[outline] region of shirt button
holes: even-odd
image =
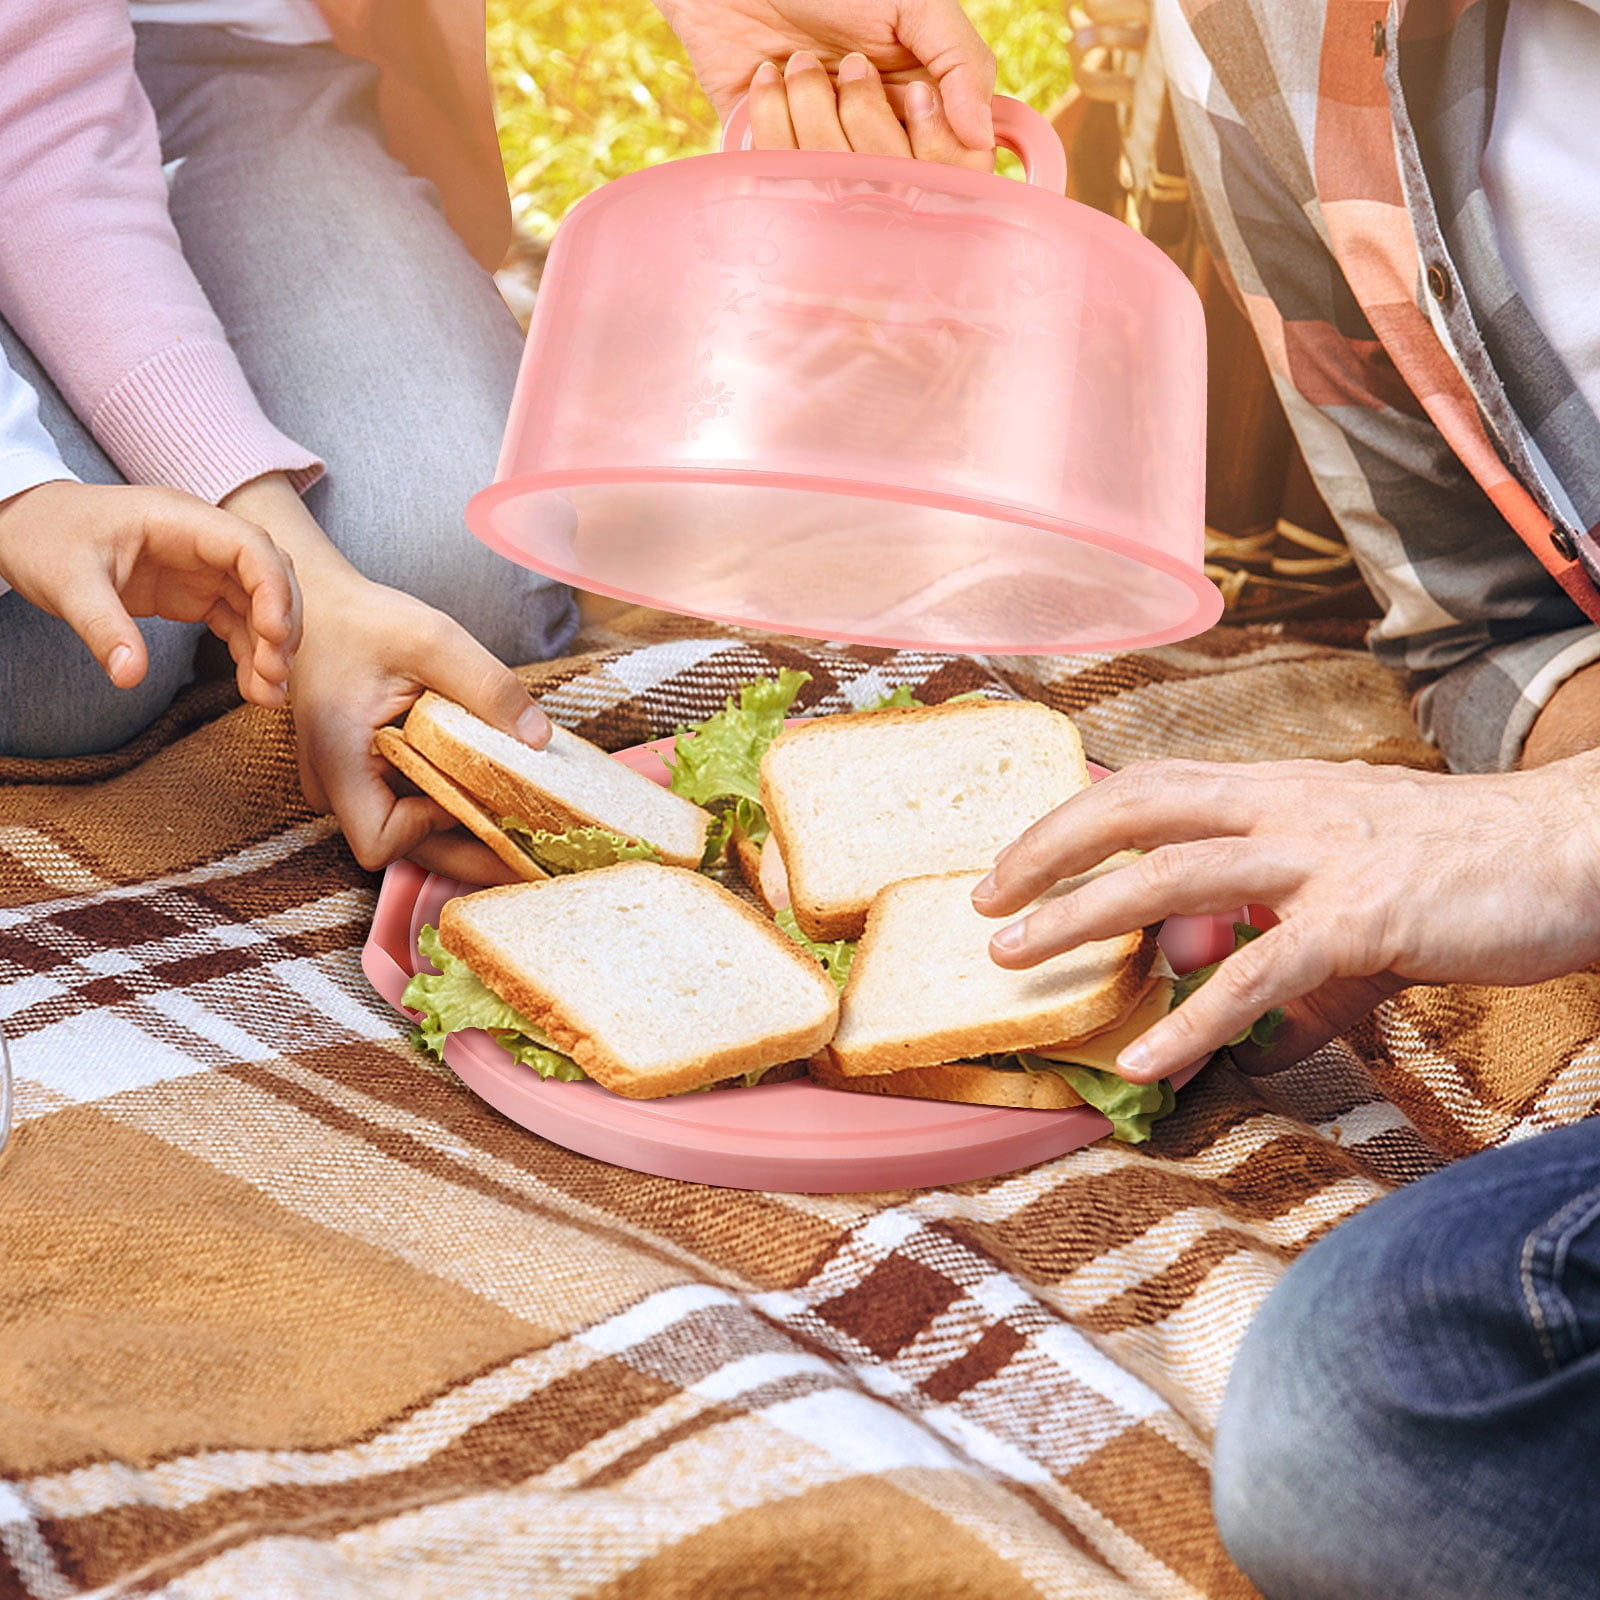
[[[1552,545],[1560,556],[1567,561],[1575,561],[1578,555],[1576,543],[1569,531],[1557,525],[1552,531],[1550,536]]]
[[[1451,278],[1441,266],[1434,264],[1429,266],[1426,271],[1426,281],[1429,292],[1437,303],[1444,305],[1449,302],[1452,292]]]

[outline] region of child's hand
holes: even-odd
[[[769,61],[757,69],[749,91],[749,113],[756,148],[837,150],[915,158],[992,172],[993,150],[968,148],[956,135],[942,107],[937,87],[919,79],[901,89],[887,90],[876,67],[863,54],[851,53],[840,62],[836,87],[816,56],[803,50],[790,56],[783,72]]]
[[[260,528],[191,496],[170,489],[99,486],[59,480],[34,487],[0,504],[0,575],[31,604],[65,621],[82,639],[116,686],[128,689],[143,680],[149,657],[133,617],[158,616],[177,622],[202,621],[227,644],[236,665],[239,690],[245,699],[266,707],[284,704],[292,656],[299,640],[299,593],[288,561]]]
[[[507,882],[513,875],[434,800],[390,788],[393,770],[373,749],[376,730],[398,719],[429,687],[535,749],[548,743],[552,725],[516,676],[456,621],[413,597],[365,578],[334,548],[282,474],[270,474],[240,488],[227,499],[229,509],[270,530],[277,546],[293,554],[304,597],[305,633],[294,663],[292,691],[298,765],[303,792],[313,808],[335,814],[357,861],[374,871],[405,855],[429,870],[483,885]]]
[[[390,768],[373,749],[375,731],[401,716],[425,689],[433,689],[535,749],[549,741],[551,725],[516,676],[448,616],[407,595],[358,577],[323,570],[307,580],[307,630],[293,675],[293,702],[301,785],[312,806],[336,815],[357,861],[374,871],[403,855],[431,870],[485,885],[513,881],[513,875],[439,805],[425,797],[390,788]]]

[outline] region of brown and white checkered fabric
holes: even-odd
[[[1219,1060],[1190,1086],[1148,1147],[1101,1144],[1020,1174],[933,1191],[823,1197],[741,1193],[635,1175],[570,1153],[509,1124],[411,1046],[358,967],[375,885],[298,797],[283,720],[241,708],[121,766],[12,767],[0,795],[0,1003],[19,1076],[21,1127],[0,1176],[0,1597],[610,1600],[989,1600],[1248,1596],[1212,1532],[1207,1496],[1208,1443],[1232,1353],[1251,1314],[1292,1254],[1382,1191],[1454,1155],[1588,1113],[1600,1097],[1600,982],[1586,974],[1528,991],[1418,991],[1302,1069],[1258,1087]],[[1070,709],[1107,765],[1150,754],[1327,755],[1427,762],[1394,683],[1346,639],[1243,629],[1128,658],[979,662],[882,651],[838,651],[626,616],[585,655],[529,671],[554,716],[614,749],[706,714],[741,680],[794,664],[814,673],[806,704],[841,709],[906,681],[932,699],[974,688],[1034,695]]]

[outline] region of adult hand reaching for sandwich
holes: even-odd
[[[1225,960],[1215,976],[1118,1056],[1119,1071],[1132,1081],[1154,1081],[1221,1046],[1275,1006],[1287,1006],[1286,1021],[1268,1052],[1238,1046],[1241,1067],[1263,1073],[1291,1065],[1401,988],[1416,983],[1528,984],[1567,973],[1600,959],[1600,826],[1593,805],[1600,751],[1530,771],[1488,776],[1449,776],[1355,763],[1142,763],[1114,774],[1056,809],[1008,846],[973,901],[984,916],[1011,917],[1052,884],[1128,847],[1146,854],[996,932],[990,954],[1004,968],[1026,968],[1071,947],[1182,913],[1215,913],[1247,903],[1267,904],[1281,921]]]
[[[991,151],[994,141],[989,106],[995,79],[995,60],[956,0],[657,0],[658,7],[685,45],[698,78],[724,121],[763,63],[783,62],[796,52],[810,52],[825,69],[836,70],[851,53],[860,53],[892,85],[921,80],[935,83],[951,128],[964,146],[973,151]]]
[[[432,688],[535,749],[549,742],[550,723],[514,674],[453,619],[406,594],[366,579],[338,554],[284,478],[274,475],[247,484],[224,504],[263,527],[293,556],[304,599],[304,630],[289,682],[301,786],[310,805],[335,814],[358,862],[373,871],[405,856],[432,870],[481,884],[505,883],[515,878],[487,848],[460,832],[453,817],[435,802],[420,795],[396,795],[386,780],[391,768],[373,751],[374,732],[402,715],[426,688]]]

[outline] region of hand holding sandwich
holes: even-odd
[[[1280,923],[1227,959],[1214,978],[1118,1056],[1118,1069],[1132,1081],[1153,1081],[1227,1042],[1269,1009],[1285,1004],[1288,1016],[1270,1052],[1241,1051],[1248,1070],[1271,1071],[1293,1064],[1398,990],[1414,983],[1526,984],[1565,974],[1600,959],[1600,824],[1593,804],[1600,752],[1534,770],[1502,775],[1447,776],[1357,763],[1286,762],[1240,765],[1174,761],[1137,764],[1070,799],[1007,846],[972,900],[986,917],[1012,917],[1051,885],[1125,848],[1146,852],[1139,859],[1046,904],[993,936],[990,954],[1004,968],[1028,968],[1060,952],[1180,913],[1219,913],[1248,902],[1271,907]]]
[[[358,862],[374,871],[405,855],[429,869],[483,884],[503,883],[512,877],[485,846],[454,831],[455,819],[433,800],[417,795],[396,796],[385,780],[389,767],[373,752],[374,733],[405,712],[430,687],[531,747],[540,748],[550,739],[550,723],[514,674],[450,617],[403,593],[365,579],[339,554],[280,474],[246,484],[224,504],[258,524],[292,557],[304,592],[305,627],[290,683],[301,785],[311,806],[335,813]]]

